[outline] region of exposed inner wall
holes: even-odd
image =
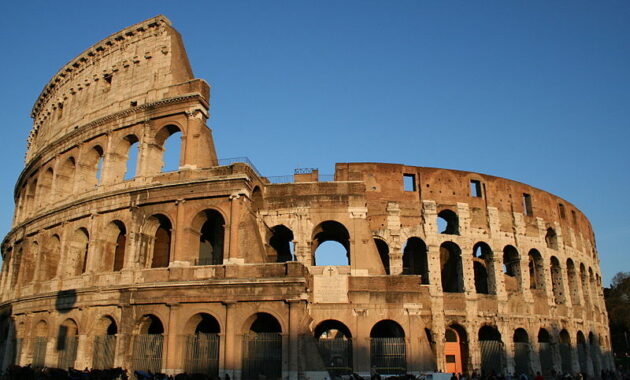
[[[173,91],[170,87],[194,79],[180,34],[170,26],[170,21],[161,15],[123,30],[103,40],[91,47],[61,69],[45,87],[35,104],[31,115],[34,120],[34,125],[29,137],[29,147],[26,158],[27,162],[50,142],[72,131],[77,127],[104,116],[169,97]]]
[[[565,200],[549,193],[515,181],[477,173],[452,170],[408,166],[397,164],[367,163],[338,163],[336,167],[335,180],[348,180],[365,181],[366,195],[371,218],[371,228],[377,230],[385,226],[388,205],[392,202],[399,204],[402,227],[419,224],[423,200],[436,202],[437,212],[447,209],[457,212],[458,203],[466,204],[469,217],[468,228],[475,230],[483,235],[484,231],[512,234],[516,232],[537,239],[543,229],[553,228],[557,235],[562,237],[563,245],[576,249],[584,256],[597,257],[592,228],[588,220],[581,211]],[[404,175],[412,175],[417,191],[404,191]],[[478,181],[481,191],[478,196],[471,196],[471,181]],[[526,214],[524,199],[525,194],[529,195],[531,202],[531,212]]]

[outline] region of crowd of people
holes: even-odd
[[[56,368],[34,368],[29,365],[24,367],[15,365],[7,368],[0,376],[0,380],[231,380],[227,373],[222,378],[201,374],[184,374],[172,375],[158,374],[142,371],[135,371],[131,377],[125,369],[117,368],[102,370],[93,369],[77,370],[71,369],[67,371]],[[453,373],[449,380],[592,380],[584,373],[569,374],[553,371],[549,376],[543,376],[539,371],[535,376],[531,377],[523,373],[506,375],[499,373],[484,374],[474,371],[470,375]],[[616,370],[602,370],[598,377],[602,380],[630,380],[630,368],[625,368],[620,367]],[[417,376],[410,374],[394,376],[384,376],[375,373],[371,375],[370,380],[428,380],[428,375]],[[368,380],[356,374],[336,377],[345,380]]]
[[[559,372],[552,370],[550,375],[544,376],[538,371],[533,377],[524,373],[510,374],[505,375],[501,373],[492,372],[488,374],[484,374],[479,372],[474,371],[469,375],[452,373],[450,380],[589,380],[597,378],[597,377],[588,376],[586,373],[580,372],[572,374]],[[630,380],[630,368],[624,368],[620,366],[617,370],[602,370],[598,378],[601,380]]]

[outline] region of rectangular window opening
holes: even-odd
[[[404,191],[409,191],[411,192],[416,191],[416,186],[415,175],[413,174],[403,174],[404,186]]]
[[[533,212],[532,205],[531,195],[526,193],[523,193],[523,204],[524,214],[527,216],[533,216]]]
[[[455,355],[446,355],[446,363],[456,363],[456,359]]]
[[[566,218],[565,207],[562,203],[559,203],[559,210],[560,216],[563,220],[564,219]]]
[[[571,210],[573,224],[576,225],[577,225],[577,218],[575,210]]]
[[[475,180],[471,180],[470,183],[470,195],[473,197],[482,197],[482,190],[481,181]]]

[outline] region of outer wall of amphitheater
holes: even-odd
[[[165,17],[159,16],[130,27],[100,41],[62,68],[48,83],[35,103],[25,167],[15,186],[16,209],[12,229],[2,243],[3,264],[0,281],[1,364],[86,368],[120,367],[173,373],[198,372],[239,378],[321,378],[345,374],[496,371],[519,372],[583,371],[594,376],[612,364],[598,257],[590,222],[572,203],[528,185],[479,173],[378,163],[337,163],[333,179],[318,175],[317,170],[303,170],[288,178],[264,178],[246,159],[218,160],[208,126],[210,87],[192,74],[181,38]],[[337,244],[345,265],[323,265],[318,249],[325,244]],[[163,154],[167,141],[175,141],[181,150],[175,170],[165,171]]]

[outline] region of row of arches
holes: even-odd
[[[597,374],[610,364],[602,350],[602,339],[593,331],[586,333],[579,329],[571,333],[565,328],[540,326],[535,328],[513,327],[499,329],[495,324],[484,324],[471,330],[458,322],[449,323],[441,329],[437,326],[418,331],[423,336],[410,337],[402,325],[394,319],[377,319],[367,326],[351,325],[363,332],[357,337],[348,324],[336,319],[322,319],[312,325],[311,329],[298,336],[289,337],[290,333],[276,315],[263,311],[253,312],[235,325],[216,317],[215,311],[197,309],[173,326],[178,331],[169,331],[160,316],[151,313],[143,314],[127,327],[130,331],[120,331],[118,321],[109,314],[101,314],[94,323],[80,327],[72,314],[57,325],[49,324],[46,319],[36,319],[29,333],[20,324],[20,332],[8,332],[7,318],[3,319],[0,335],[0,351],[5,353],[1,359],[12,358],[11,363],[36,367],[53,366],[65,369],[81,366],[103,369],[118,366],[133,370],[160,372],[166,364],[167,345],[177,354],[169,352],[168,357],[176,359],[177,363],[170,362],[170,368],[180,368],[185,372],[217,376],[226,363],[224,355],[230,352],[238,353],[244,378],[280,378],[290,349],[298,349],[307,356],[306,370],[327,371],[330,376],[340,376],[367,369],[382,374],[401,374],[419,369],[449,372],[468,373],[479,369],[485,374],[506,372],[533,374],[538,371],[547,376],[555,372]],[[236,327],[235,331],[226,332],[226,324]],[[361,364],[369,359],[369,366]],[[232,341],[228,336],[239,337]]]
[[[112,220],[101,229],[97,239],[92,239],[87,227],[80,227],[67,235],[63,245],[59,234],[52,234],[41,248],[38,240],[31,240],[30,245],[18,243],[3,268],[5,281],[9,270],[13,273],[10,285],[27,284],[34,280],[48,280],[58,276],[71,277],[83,274],[87,271],[102,272],[120,271],[131,262],[139,262],[142,267],[153,268],[168,267],[174,249],[172,240],[173,224],[166,214],[154,214],[146,219],[136,236],[135,247],[124,222],[120,220]],[[497,266],[501,266],[506,291],[522,291],[527,285],[530,289],[543,291],[549,286],[557,305],[566,303],[565,280],[571,293],[569,297],[574,305],[595,303],[599,297],[598,288],[599,277],[582,263],[577,266],[570,257],[563,265],[554,255],[547,264],[538,250],[532,248],[527,255],[527,266],[522,268],[523,259],[516,248],[510,245],[505,245],[499,260],[491,247],[486,242],[478,242],[473,247],[471,258],[464,260],[461,249],[456,243],[448,241],[441,244],[439,251],[440,278],[443,292],[464,292],[464,272],[470,270],[474,277],[474,291],[480,294],[495,294],[497,287],[497,273],[502,273]],[[224,258],[224,243],[227,239],[224,214],[215,209],[207,209],[200,212],[191,220],[190,229],[193,242],[187,246],[198,251],[195,265],[222,265]],[[314,265],[350,265],[350,234],[343,224],[331,220],[322,222],[313,229],[311,246]],[[410,237],[403,247],[401,275],[420,275],[423,284],[430,284],[430,272],[428,247],[420,237]],[[271,250],[275,251],[277,263],[295,260],[293,231],[282,224],[270,228],[266,239]],[[386,273],[391,274],[390,250],[386,240],[376,237],[374,242]],[[66,247],[65,260],[62,272],[57,273],[61,257],[62,247]],[[127,253],[131,249],[137,249],[136,259],[129,261]],[[523,284],[523,273],[527,269],[529,276],[529,284]],[[333,243],[338,249],[325,251]],[[551,273],[548,286],[547,272]],[[471,262],[472,268],[465,268]]]
[[[131,345],[131,362],[126,365],[116,362],[119,351],[125,352],[119,341],[119,332],[117,322],[110,316],[102,316],[90,333],[80,332],[76,322],[70,317],[59,325],[55,335],[51,337],[48,324],[43,319],[36,323],[30,345],[25,347],[28,351],[25,356],[25,360],[20,360],[22,353],[18,352],[14,362],[24,364],[30,357],[30,364],[37,368],[51,365],[54,360],[56,367],[64,369],[76,367],[78,357],[85,357],[86,353],[91,353],[89,366],[96,369],[107,369],[121,364],[132,370],[150,371],[154,373],[161,372],[164,366],[165,332],[164,324],[159,317],[153,314],[145,314],[137,322],[133,330]],[[282,366],[282,327],[276,318],[270,314],[262,312],[253,315],[249,318],[243,336],[243,346],[242,365],[246,378],[258,378],[261,374],[270,379],[281,378]],[[187,373],[200,373],[217,376],[219,369],[220,344],[222,333],[221,326],[215,317],[208,313],[201,312],[194,315],[186,322],[181,343],[182,359],[180,366]],[[91,347],[83,347],[83,352],[78,356],[79,335],[89,335],[88,343]]]
[[[472,268],[475,292],[479,294],[496,294],[497,280],[495,266],[501,265],[506,291],[519,291],[527,286],[533,290],[545,290],[547,285],[546,268],[550,273],[550,282],[555,303],[562,304],[566,302],[563,272],[566,273],[572,304],[581,305],[580,288],[583,295],[584,303],[596,302],[599,297],[599,277],[582,263],[578,267],[570,257],[564,266],[560,265],[558,258],[553,255],[547,264],[538,249],[531,249],[527,256],[527,268],[529,275],[529,284],[523,284],[521,263],[522,259],[517,249],[511,245],[507,245],[503,248],[500,260],[496,260],[494,250],[486,242],[478,242],[473,246],[472,259]],[[445,242],[440,247],[439,256],[441,284],[444,292],[464,292],[464,262],[461,249],[455,242]],[[417,237],[410,237],[404,245],[402,261],[402,274],[421,275],[423,284],[429,284],[428,249],[423,240]],[[375,238],[374,241],[387,273],[390,273],[389,247],[383,239]]]
[[[22,220],[33,215],[36,210],[47,206],[73,195],[94,189],[98,185],[119,183],[137,176],[153,175],[162,172],[177,170],[179,167],[182,136],[181,130],[178,126],[169,124],[160,129],[155,136],[145,142],[141,140],[139,131],[116,137],[116,141],[107,141],[107,137],[101,137],[85,143],[80,147],[72,149],[45,165],[25,182],[19,194],[16,210],[16,220]]]
[[[480,355],[479,360],[482,373],[489,374],[493,372],[502,373],[507,366],[507,362],[511,359],[513,367],[515,373],[533,374],[539,370],[545,377],[551,376],[553,372],[574,373],[580,372],[594,374],[599,374],[602,368],[606,366],[606,360],[602,353],[600,339],[591,331],[587,339],[582,331],[577,331],[574,341],[565,328],[553,335],[545,328],[540,328],[533,341],[525,328],[515,328],[511,337],[512,353],[506,352],[506,345],[498,329],[493,326],[484,325],[478,330],[477,339]],[[444,348],[445,362],[445,371],[463,373],[471,370],[473,360],[470,355],[469,339],[465,328],[458,324],[453,324],[446,327]],[[572,356],[577,354],[578,368],[574,367]]]
[[[438,232],[442,234],[460,235],[460,230],[459,217],[455,211],[448,209],[444,209],[437,213],[437,222]],[[545,234],[545,243],[547,248],[557,250],[559,249],[558,236],[554,228],[548,227]]]

